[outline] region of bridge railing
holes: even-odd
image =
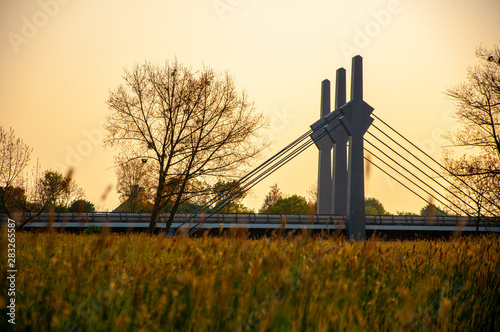
[[[192,222],[193,224],[202,223],[206,223],[265,224],[340,224],[345,224],[345,216],[339,215],[301,215],[297,214],[293,215],[255,214],[214,214],[207,218],[203,215],[196,216],[190,220],[192,214],[176,214],[173,223],[181,223]],[[35,217],[25,226],[29,227],[31,223],[46,223],[50,222],[59,223],[107,223],[111,224],[132,222],[137,223],[149,223],[151,216],[149,213],[123,213],[95,212],[93,213],[43,213]],[[164,223],[169,219],[169,214],[159,214],[158,223]],[[19,221],[32,216],[28,215],[13,217]],[[6,216],[0,214],[0,220],[4,220]]]
[[[477,218],[458,216],[438,216],[434,217],[418,216],[413,216],[409,215],[405,216],[391,215],[366,215],[366,224],[379,225],[410,225],[433,226],[459,226],[457,225],[472,227],[477,225]],[[479,221],[479,226],[487,227],[500,226],[500,218],[496,217],[482,217]]]
[[[203,215],[199,215],[191,220],[193,224],[203,223],[218,224],[252,224],[273,225],[294,224],[305,225],[309,224],[328,225],[345,225],[345,216],[341,215],[323,215],[319,214],[309,215],[242,214],[215,214],[207,218]],[[36,222],[39,228],[45,226],[39,223],[47,223],[50,221],[56,223],[71,223],[73,227],[79,227],[75,224],[96,223],[113,226],[113,223],[138,223],[145,226],[149,223],[151,216],[149,213],[125,213],[96,212],[92,213],[43,213],[33,218],[32,222],[25,225],[28,227],[35,225]],[[458,216],[443,216],[430,218],[419,216],[377,215],[366,215],[366,225],[403,225],[426,226],[461,226],[475,227],[478,219]],[[500,227],[500,218],[490,218],[486,217],[480,219],[479,226],[484,227]],[[176,214],[173,223],[179,225],[190,221],[191,215],[192,214]],[[164,223],[168,220],[169,214],[160,214],[158,223]],[[23,216],[19,215],[17,219],[14,215],[16,221],[26,220],[27,215]],[[0,220],[6,220],[6,215],[0,215]]]

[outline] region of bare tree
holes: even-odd
[[[500,160],[500,50],[499,46],[495,46],[491,51],[481,47],[477,49],[476,54],[481,60],[480,64],[468,70],[468,82],[460,84],[447,90],[445,93],[455,101],[456,111],[456,118],[464,125],[463,128],[452,134],[447,137],[455,146],[472,148],[477,152],[493,154],[496,160]],[[492,175],[499,174],[500,169],[477,169],[476,173],[487,173]]]
[[[31,154],[33,149],[24,143],[22,139],[16,137],[12,128],[7,132],[4,128],[0,126],[0,211],[19,222],[18,227],[21,228],[26,224],[38,216],[50,206],[54,206],[58,204],[65,207],[69,206],[70,202],[76,199],[83,198],[83,190],[71,179],[72,171],[65,177],[56,172],[46,171],[43,178],[38,178],[38,171],[40,167],[38,163],[30,176],[26,170],[30,163]]]
[[[270,213],[270,209],[279,199],[283,199],[284,195],[283,194],[279,188],[277,183],[276,183],[270,187],[271,189],[269,193],[267,194],[265,198],[262,206],[260,210],[258,211],[261,213]]]
[[[117,190],[120,196],[119,198],[124,211],[133,213],[144,212],[151,209],[154,195],[154,179],[152,176],[152,163],[147,163],[148,159],[131,159],[126,156],[121,155],[116,158],[117,168],[116,167],[117,182]]]
[[[490,49],[479,47],[475,52],[480,61],[480,65],[468,69],[467,81],[447,90],[446,94],[455,101],[456,111],[455,117],[463,124],[462,128],[446,136],[455,148],[468,153],[460,158],[455,158],[452,152],[446,151],[444,161],[454,179],[454,185],[450,189],[465,201],[472,201],[475,211],[471,211],[470,206],[465,209],[480,216],[483,212],[491,215],[499,213],[498,196],[500,181],[500,49],[497,45]]]
[[[444,164],[449,171],[454,174],[466,175],[467,176],[450,177],[453,185],[449,188],[452,194],[448,197],[454,205],[460,207],[461,211],[466,211],[469,215],[476,216],[478,223],[482,216],[495,216],[500,215],[500,208],[497,203],[500,202],[500,177],[489,174],[484,170],[491,170],[500,169],[500,166],[494,155],[490,154],[470,155],[466,155],[456,158],[448,151],[444,156]]]
[[[0,125],[0,202],[2,210],[12,219],[12,216],[8,202],[13,200],[8,194],[17,192],[12,188],[16,185],[20,185],[22,181],[21,177],[23,172],[29,163],[31,155],[33,149],[26,144],[21,139],[16,137],[13,128],[8,132],[2,127]]]
[[[314,183],[313,185],[312,183],[306,191],[306,197],[309,203],[315,206],[317,205],[317,183]]]
[[[265,126],[267,122],[261,113],[257,112],[245,93],[238,93],[232,78],[228,73],[220,74],[211,69],[206,68],[198,73],[176,62],[168,62],[163,66],[156,66],[146,63],[131,70],[126,70],[124,76],[125,84],[111,92],[107,102],[111,112],[107,119],[108,134],[104,144],[124,148],[130,159],[147,160],[153,163],[156,187],[153,202],[153,209],[149,229],[150,233],[154,232],[159,214],[167,204],[172,204],[166,230],[168,232],[178,207],[183,202],[183,197],[193,180],[206,183],[214,183],[221,177],[239,176],[243,170],[266,146],[254,144],[254,138],[259,138],[258,131]]]

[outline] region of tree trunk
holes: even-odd
[[[161,207],[161,203],[163,188],[164,190],[165,177],[164,175],[160,175],[159,181],[155,198],[152,212],[150,222],[148,229],[148,234],[150,235],[154,234],[155,229],[157,222],[158,217],[160,213]]]
[[[166,224],[166,228],[165,231],[167,235],[168,235],[177,209],[179,207],[180,203],[181,194],[179,194],[170,212],[169,217]]]
[[[160,210],[160,206],[159,201],[156,197],[155,200],[152,212],[149,226],[147,231],[149,235],[152,235],[154,233],[156,225]]]
[[[3,188],[4,187],[0,187],[0,204],[1,202],[3,212],[7,215],[9,219],[12,219],[12,217],[11,213],[8,208],[6,204],[5,205],[6,197],[7,187]]]
[[[169,218],[168,218],[166,226],[166,234],[170,234],[169,233],[176,211],[180,205],[181,199],[185,189],[187,182],[189,178],[189,174],[187,174],[184,179],[180,189],[173,207],[172,208],[170,212]]]
[[[478,211],[478,212],[476,224],[476,232],[478,235],[479,231],[479,226],[481,215],[481,207],[479,202]]]

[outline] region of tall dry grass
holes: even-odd
[[[186,238],[150,237],[143,234],[118,235],[114,234],[86,235],[47,233],[40,234],[18,233],[17,238],[17,303],[16,330],[57,331],[251,331],[350,330],[385,331],[456,330],[463,331],[500,330],[500,239],[495,236],[470,237],[446,241],[405,241],[387,242],[372,240],[362,243],[347,242],[338,238],[333,239],[300,237],[251,240],[240,238]],[[0,264],[1,274],[7,270],[5,237],[2,244]],[[6,291],[0,291],[0,308],[6,308]],[[0,320],[1,328],[6,326],[6,310],[2,309]],[[1,278],[0,287],[4,290],[8,289],[6,278]]]

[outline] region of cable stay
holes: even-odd
[[[191,224],[194,218],[203,213],[207,215],[204,219],[208,218],[237,198],[252,188],[257,184],[286,164],[304,151],[316,142],[320,140],[342,124],[339,123],[327,131],[326,129],[313,139],[311,134],[316,132],[341,115],[340,113],[327,120],[323,119],[323,121],[313,128],[309,130],[256,168],[237,181],[238,186],[235,186],[227,191],[219,194],[200,207],[197,211],[192,214],[187,221],[181,224],[178,228],[186,224]],[[191,227],[194,229],[200,224],[198,223]]]
[[[342,114],[338,113],[330,119],[322,118],[322,121],[307,131],[257,167],[237,181],[235,185],[224,192],[218,194],[200,207],[197,211],[193,212],[186,222],[182,223],[178,228],[190,223],[190,234],[194,233],[201,222],[193,223],[194,218],[201,214],[205,215],[204,220],[209,218],[243,194],[247,192],[263,180],[289,162],[304,151],[340,126],[339,122],[331,129],[324,127]],[[469,208],[474,209],[470,204],[435,179],[442,179],[466,196],[468,196],[465,192],[398,142],[377,126],[372,124],[373,127],[415,159],[438,176],[431,176],[368,130],[368,133],[384,146],[413,167],[444,189],[453,197]],[[365,138],[364,140],[390,160],[430,189],[434,194],[425,189],[382,159],[365,148],[367,152],[371,154],[385,165],[440,203],[447,207],[454,213],[458,215],[457,210],[471,217],[468,212],[427,183],[418,177],[378,147]],[[454,175],[441,164],[414,144],[373,113],[372,115],[415,148],[438,165],[449,174]],[[429,204],[429,201],[403,183],[381,167],[365,157],[366,160],[407,189]],[[486,198],[459,177],[455,176],[464,184],[493,205],[499,206]],[[321,128],[325,129],[315,136],[311,134],[317,133]],[[441,197],[450,204],[446,204],[437,197]],[[485,211],[492,212],[484,207]],[[436,209],[443,213],[441,209]]]
[[[440,173],[416,156],[411,152],[395,140],[382,130],[375,125],[372,124],[373,127],[383,134],[393,142],[417,160],[433,172],[439,176],[435,177],[424,172],[416,166],[412,164],[412,166],[418,169],[430,179],[437,183],[446,190],[453,196],[473,210],[476,209],[473,207],[456,194],[452,192],[447,188],[437,182],[435,179],[438,178],[442,179],[461,193],[467,197],[469,196],[464,191],[449,180],[444,175]],[[367,132],[371,135],[381,142],[381,140],[377,138],[373,133]],[[484,207],[485,211],[490,212],[488,213],[495,214],[485,207]],[[454,175],[446,169],[445,169],[450,176]],[[395,153],[397,152],[390,149]],[[387,146],[384,142],[383,144]],[[399,153],[396,154],[400,155]]]
[[[466,205],[473,209],[474,208],[470,205],[460,197],[448,189],[447,187],[440,183],[435,179],[431,177],[425,172],[413,163],[404,157],[378,138],[378,137],[369,132],[368,133],[374,138],[394,153],[412,166],[426,176],[430,178],[434,182],[444,189],[453,196],[460,201]],[[423,183],[425,183],[428,187],[433,188],[421,179],[399,164],[397,164],[411,174],[416,178]],[[383,153],[382,151],[366,139],[365,139],[370,145],[374,146],[378,150]],[[390,158],[387,154],[384,153],[385,156],[389,158],[394,162],[397,163],[394,159]],[[451,203],[458,208],[459,207],[450,200],[446,199]],[[462,212],[466,213],[466,211],[460,208],[459,208]],[[439,193],[437,193],[443,197],[446,197]],[[432,189],[436,192],[438,190]]]
[[[446,172],[459,181],[478,195],[483,199],[492,205],[500,208],[497,202],[492,201],[470,185],[468,183],[458,176],[449,171],[444,165],[437,161],[437,160],[421,149],[388,124],[375,114],[371,115],[378,120],[386,126],[392,131],[412,146],[436,164]],[[465,192],[454,184],[445,179],[456,189],[466,196],[469,197]],[[494,215],[491,211],[485,208],[486,211]],[[439,172],[434,171],[439,175],[444,178]],[[394,141],[390,136],[386,135],[392,140]],[[396,142],[398,145],[400,144]]]
[[[250,181],[242,188],[233,190],[233,193],[226,193],[228,196],[207,212],[205,219],[207,219],[229,204],[235,199],[251,189],[256,185],[273,173],[286,164],[329,133],[341,125],[339,122],[336,126],[329,130],[326,130],[314,139],[311,138],[275,164],[271,166],[262,173],[255,178]],[[196,223],[198,224],[193,225],[190,231],[190,234],[194,233],[196,228],[200,223]],[[179,226],[180,227],[190,221],[195,217],[201,213],[201,212],[191,217],[186,223]]]
[[[428,195],[433,198],[437,201],[445,206],[447,206],[450,210],[456,214],[458,214],[457,211],[451,208],[445,203],[439,199],[434,195],[419,185],[392,166],[375,154],[369,150],[365,148],[365,150],[379,160],[384,164],[390,168],[395,172],[410,182]],[[412,173],[398,163],[393,160],[392,158],[388,157],[390,159],[421,182],[426,185],[440,196],[444,197],[448,201],[452,203],[456,207],[463,212],[467,214],[467,213],[447,199],[441,194],[431,187],[426,183],[421,180]],[[381,170],[409,190],[421,198],[423,197],[419,195],[405,185],[380,167],[376,165],[372,162],[377,168]],[[372,145],[368,140],[367,142],[380,151],[377,147]],[[430,204],[427,200],[423,199]],[[439,210],[445,214],[444,212]]]
[[[369,159],[365,157],[364,158],[364,159],[381,171],[404,187],[417,196],[423,200],[430,205],[432,205],[432,203],[410,188],[386,171]],[[435,207],[438,211],[446,215],[446,213],[437,207]],[[365,149],[368,153],[369,151]],[[408,181],[412,182],[411,180]],[[432,196],[431,196],[431,197],[435,198]]]

